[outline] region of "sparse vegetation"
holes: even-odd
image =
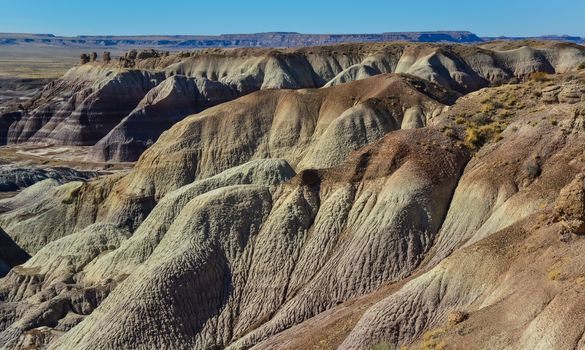
[[[446,348],[446,344],[439,339],[442,334],[444,333],[444,329],[438,329],[430,331],[424,333],[423,337],[422,350],[441,350]]]
[[[547,276],[549,280],[553,281],[558,279],[560,275],[560,271],[556,270],[552,270],[548,272]]]
[[[462,125],[466,123],[466,117],[461,115],[459,115],[455,118],[455,122],[460,125]]]
[[[562,261],[558,260],[556,263],[551,266],[547,273],[547,276],[550,281],[556,281],[562,279],[561,272]]]
[[[478,149],[485,144],[492,141],[497,141],[501,140],[500,133],[506,128],[508,124],[502,121],[492,121],[481,123],[471,120],[466,123],[466,134],[464,144],[471,149]]]
[[[505,91],[494,97],[487,97],[480,101],[479,113],[471,116],[463,114],[457,115],[453,118],[456,124],[465,126],[465,135],[464,144],[468,147],[476,150],[488,142],[496,142],[502,139],[501,133],[505,130],[508,125],[508,118],[515,116],[515,110],[521,106],[517,99],[516,95],[507,93]]]
[[[464,321],[468,318],[468,313],[467,313],[463,311],[453,311],[448,315],[448,319],[447,319],[449,328],[450,327],[452,327]]]
[[[481,114],[482,113],[488,114],[494,112],[499,106],[499,104],[497,105],[493,102],[492,101],[489,101],[482,103],[480,110]]]
[[[512,108],[518,104],[517,96],[513,94],[509,94],[504,97],[503,102],[506,108]]]
[[[380,342],[371,347],[370,350],[396,350],[397,348],[389,343],[389,342],[384,341],[380,341]]]
[[[457,133],[453,128],[449,127],[444,127],[442,130],[443,133],[448,137],[452,139],[458,139],[458,137]]]
[[[501,111],[497,114],[497,118],[500,119],[506,119],[511,117],[514,116],[514,112],[507,110],[503,111]]]
[[[578,67],[579,70],[584,70],[585,68],[585,61],[583,61]]]
[[[530,74],[528,77],[529,80],[537,82],[545,82],[549,80],[549,78],[547,74],[539,71],[540,72],[535,72]]]
[[[527,174],[530,179],[534,179],[539,176],[540,176],[541,172],[541,168],[540,163],[538,158],[536,158],[531,160],[527,161],[526,166],[526,170]]]

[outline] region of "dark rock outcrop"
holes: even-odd
[[[179,75],[173,75],[148,92],[135,109],[94,146],[88,158],[95,161],[117,161],[124,162],[137,160],[141,153],[156,141],[162,132],[186,116],[220,103],[234,99],[238,93],[222,83],[201,78],[189,78]]]
[[[47,87],[32,104],[25,115],[18,121],[12,124],[8,133],[8,143],[39,142],[73,145],[93,145],[103,137],[125,117],[152,88],[162,81],[164,75],[160,73],[151,73],[146,71],[132,70],[117,72],[113,70],[94,69],[89,65],[84,65],[69,73],[61,80]]]
[[[60,183],[72,181],[81,181],[90,179],[99,175],[97,172],[85,171],[78,171],[74,169],[62,167],[40,167],[16,165],[0,165],[0,192],[8,192],[21,190],[38,182],[48,179],[53,179]]]
[[[14,266],[20,265],[26,262],[30,257],[25,251],[21,248],[7,235],[5,231],[0,228],[0,277],[4,277]]]

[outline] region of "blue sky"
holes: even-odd
[[[353,0],[302,0],[290,1],[270,0],[229,1],[173,0],[0,0],[0,32],[52,33],[58,35],[85,35],[102,34],[121,35],[144,34],[201,34],[246,33],[273,31],[292,31],[304,33],[376,33],[388,31],[468,30],[482,36],[527,36],[547,34],[565,34],[585,36],[585,0],[484,0],[478,1],[466,0]]]

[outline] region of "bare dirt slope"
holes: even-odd
[[[176,348],[281,349],[318,348],[362,349],[399,346],[418,348],[491,349],[575,349],[583,346],[583,234],[585,226],[585,73],[568,64],[582,55],[579,46],[523,47],[488,52],[474,47],[408,47],[409,57],[399,50],[397,67],[408,63],[408,74],[382,74],[345,83],[350,71],[335,74],[340,80],[321,89],[263,89],[192,115],[176,123],[143,153],[132,172],[61,184],[49,179],[38,183],[0,204],[7,210],[0,215],[0,225],[14,242],[33,256],[0,279],[0,343],[9,350],[34,346],[52,349]],[[187,59],[167,65],[186,76],[202,75],[204,59]],[[161,72],[123,70],[147,84]],[[133,65],[164,65],[177,57],[152,57]],[[516,75],[525,81],[484,88],[501,77],[512,78]],[[483,81],[466,78],[474,75],[486,81],[464,96],[459,87]],[[431,71],[437,61],[453,69],[449,75]],[[290,82],[284,74],[275,80],[264,75],[262,82]],[[242,51],[230,53],[229,59],[251,59]],[[209,70],[222,73],[223,59],[218,59]],[[182,85],[170,84],[148,102]],[[424,65],[411,57],[427,57]],[[280,55],[298,58],[298,52]],[[558,74],[530,73],[540,70]]]

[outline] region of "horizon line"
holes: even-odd
[[[320,33],[306,33],[294,31],[276,31],[254,32],[238,32],[214,34],[162,34],[158,33],[144,34],[60,34],[49,33],[29,32],[0,31],[0,35],[23,35],[48,36],[68,38],[85,37],[139,37],[162,36],[176,37],[187,36],[217,36],[240,35],[275,34],[319,35],[372,35],[395,34],[430,33],[467,33],[472,34],[480,38],[535,38],[552,36],[553,37],[577,37],[582,38],[583,36],[575,34],[569,34],[565,33],[561,34],[549,33],[545,34],[523,35],[512,35],[508,34],[494,35],[481,35],[469,30],[424,30],[422,31],[395,31],[373,32],[352,32],[338,33],[332,32],[328,33],[324,32]]]

